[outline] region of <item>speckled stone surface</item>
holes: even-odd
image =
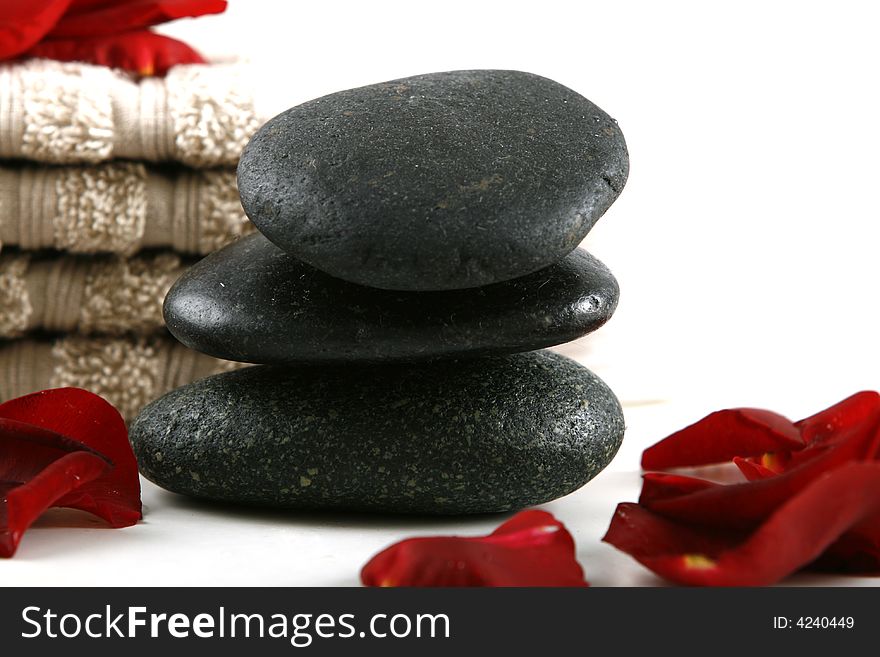
[[[295,107],[266,122],[244,150],[237,173],[244,210],[270,240],[300,259],[336,277],[379,288],[405,290],[447,290],[481,286],[522,276],[552,264],[573,250],[621,192],[628,174],[628,156],[624,138],[615,121],[583,96],[552,80],[517,71],[479,70],[427,74],[340,92]]]
[[[290,368],[256,366],[204,379],[176,390],[145,407],[131,428],[130,437],[143,475],[168,490],[202,498],[298,509],[334,509],[433,514],[460,514],[507,511],[546,502],[576,490],[605,467],[617,451],[625,428],[620,404],[606,385],[587,369],[562,356],[543,351],[454,362],[446,361],[420,365],[332,366]]]
[[[166,324],[176,338],[191,348],[222,358],[257,363],[325,362],[411,360],[468,355],[527,351],[571,341],[601,326],[612,314],[618,301],[618,284],[605,266],[583,250],[576,250],[557,264],[518,279],[474,289],[440,292],[405,292],[381,290],[349,283],[322,273],[288,255],[258,233],[240,240],[202,260],[177,281],[165,299]]]

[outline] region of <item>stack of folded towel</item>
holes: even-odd
[[[129,419],[145,404],[169,389],[233,366],[186,349],[165,333],[160,305],[170,285],[190,263],[250,230],[237,193],[234,168],[242,148],[259,125],[243,68],[233,65],[174,67],[166,77],[139,80],[103,67],[35,60],[0,66],[0,377],[0,401],[43,388],[70,385],[84,387],[106,397]]]

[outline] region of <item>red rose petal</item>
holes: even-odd
[[[841,432],[869,421],[880,412],[880,394],[873,391],[862,391],[847,398],[829,408],[796,423],[805,444],[824,443],[839,436]]]
[[[30,57],[39,57],[64,61],[77,61],[122,69],[144,76],[165,75],[170,67],[175,65],[205,63],[201,55],[185,43],[172,38],[145,30],[136,30],[112,35],[80,38],[60,39],[47,39],[29,50],[26,55]]]
[[[136,461],[128,439],[127,430],[123,419],[115,408],[99,396],[79,388],[60,388],[35,393],[0,404],[0,417],[45,429],[94,452],[112,462],[113,468],[97,480],[80,486],[58,500],[54,505],[81,509],[103,517],[113,528],[134,525],[141,517],[140,486]],[[34,445],[21,457],[18,453],[11,454],[27,463]]]
[[[644,462],[653,467],[700,465],[699,460],[727,453],[746,477],[747,483],[724,485],[691,477],[659,473],[646,474],[639,504],[620,504],[605,539],[664,577],[686,584],[723,585],[770,584],[805,566],[847,571],[880,571],[880,409],[880,394],[864,391],[792,426],[801,436],[801,443],[783,444],[790,435],[783,422],[759,429],[754,426],[736,427],[741,418],[726,412],[714,414],[646,451]],[[780,430],[784,440],[773,434]]]
[[[664,499],[675,498],[709,488],[713,488],[717,485],[709,481],[687,476],[662,473],[648,473],[643,476],[643,486],[640,499],[640,503],[656,502]]]
[[[789,499],[811,484],[814,480],[851,462],[860,460],[867,447],[873,443],[880,426],[875,424],[852,429],[850,440],[818,450],[815,457],[781,474],[745,483],[728,485],[714,484],[700,486],[692,482],[687,489],[679,482],[675,491],[661,495],[655,490],[664,483],[663,476],[646,475],[646,489],[651,481],[649,495],[643,494],[639,501],[648,510],[668,518],[706,526],[745,529],[751,528],[765,519]],[[690,478],[677,477],[678,481]]]
[[[227,8],[227,0],[130,0],[126,2],[75,2],[70,9],[57,23],[49,34],[49,38],[58,38],[106,36],[159,24],[181,18],[221,13]]]
[[[683,555],[715,555],[742,538],[743,533],[720,530],[706,530],[664,518],[635,503],[620,503],[617,507],[611,523],[602,541],[612,545],[643,563],[647,560],[672,555],[677,557]]]
[[[814,567],[839,572],[874,573],[880,572],[880,512],[862,522],[845,533],[823,553],[818,561],[814,563]]]
[[[116,4],[121,1],[124,2],[127,0],[73,0],[70,4],[70,9],[68,13],[80,12]]]
[[[749,459],[736,457],[732,460],[748,481],[755,481],[776,476],[779,472],[770,469],[762,464]]]
[[[705,465],[729,461],[735,457],[758,456],[768,452],[799,450],[804,446],[799,432],[792,422],[783,416],[766,410],[742,408],[724,410],[713,413],[694,424],[671,435],[645,451],[642,458],[642,468],[648,470]]]
[[[0,4],[0,60],[9,59],[27,50],[43,38],[59,20],[70,4],[70,0],[3,0]]]
[[[880,462],[847,463],[817,478],[782,504],[752,532],[733,532],[728,529],[710,529],[667,519],[636,504],[620,504],[604,540],[632,556],[657,574],[676,582],[693,585],[735,586],[772,584],[814,561],[846,535],[843,547],[850,549],[849,559],[861,559],[865,564],[877,559],[876,543],[872,548],[868,541],[857,546],[858,531],[880,515]]]
[[[376,555],[365,565],[361,573],[362,582],[368,586],[587,586],[582,569],[575,558],[574,541],[564,525],[547,512],[531,510],[521,512],[497,528],[492,534],[482,537],[433,537],[408,539],[395,544]]]
[[[13,556],[26,529],[49,507],[58,505],[59,500],[81,487],[94,481],[112,467],[106,460],[90,452],[80,450],[68,453],[47,465],[26,482],[6,481],[0,474],[0,557],[7,558]]]
[[[829,450],[840,450],[840,457],[852,460],[870,460],[877,459],[880,446],[880,405],[859,403],[870,399],[870,397],[856,395],[833,407],[840,409],[842,404],[850,412],[845,414],[827,415],[825,420],[804,419],[801,429],[811,442],[802,450],[791,454],[785,467],[786,470],[796,468],[812,459],[819,458]],[[817,418],[824,414],[820,413],[812,418]]]

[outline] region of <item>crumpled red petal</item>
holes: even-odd
[[[880,393],[873,391],[861,391],[818,413],[802,420],[795,424],[801,434],[804,444],[809,445],[820,443],[824,444],[831,440],[845,438],[846,434],[842,432],[861,426],[880,411]]]
[[[876,573],[880,570],[880,514],[875,514],[855,526],[840,536],[837,541],[829,547],[811,567],[818,570],[826,570],[835,572]]]
[[[127,438],[127,429],[119,413],[101,397],[77,388],[61,388],[32,394],[0,404],[0,550],[0,556],[12,556],[25,529],[47,508],[53,506],[76,508],[98,515],[114,527],[134,525],[141,517],[140,488],[136,461]]]
[[[164,76],[170,68],[176,65],[205,63],[204,58],[190,46],[178,40],[143,29],[103,36],[57,39],[46,39],[27,51],[26,56],[53,59],[61,61],[76,61],[122,69],[143,76]]]
[[[3,0],[0,4],[0,60],[9,59],[27,50],[43,38],[54,26],[70,5],[70,0]]]
[[[645,451],[642,460],[643,469],[654,470],[705,465],[746,458],[761,467],[753,468],[743,463],[736,463],[747,477],[769,476],[768,470],[777,474],[815,456],[811,448],[821,449],[830,443],[848,439],[848,432],[856,429],[880,414],[880,394],[873,391],[863,391],[849,397],[823,411],[795,423],[778,414],[763,409],[729,409],[716,412],[688,427],[671,435]]]
[[[119,412],[108,402],[101,397],[83,389],[68,387],[37,392],[0,404],[0,417],[25,422],[54,432],[79,443],[101,455],[112,462],[115,467],[99,482],[82,488],[74,495],[68,496],[60,506],[70,506],[94,513],[102,517],[114,527],[128,526],[141,518],[140,485],[137,462],[129,442],[127,428]]]
[[[549,513],[535,509],[519,513],[496,529],[492,534],[482,537],[433,537],[408,539],[395,544],[376,555],[362,568],[361,577],[364,586],[471,587],[475,586],[490,587],[587,586],[583,571],[575,558],[575,548],[573,539],[562,523]]]
[[[677,432],[644,451],[642,459],[642,469],[652,470],[705,465],[729,461],[736,457],[757,456],[770,452],[798,450],[804,445],[796,425],[782,415],[761,409],[740,408],[723,410],[711,414],[696,423]]]
[[[113,467],[109,461],[81,445],[52,432],[28,424],[0,418],[0,557],[9,557],[13,555],[26,529],[48,508],[56,505],[67,495],[99,478]]]
[[[816,456],[780,474],[745,483],[722,485],[688,477],[649,473],[644,476],[644,487],[639,503],[651,511],[672,519],[707,526],[734,528],[750,528],[767,517],[779,507],[822,475],[854,461],[863,460],[865,454],[880,429],[880,418],[875,422],[853,429],[850,439],[816,451]]]
[[[848,552],[847,559],[875,565],[880,558],[877,519],[880,514],[880,462],[852,462],[823,474],[783,503],[752,531],[735,531],[698,525],[668,519],[640,505],[628,503],[619,505],[604,540],[632,556],[660,576],[681,584],[719,586],[752,586],[772,584],[808,565],[829,550],[829,559],[839,558]],[[834,551],[840,536],[849,536],[838,549]]]
[[[748,481],[725,485],[679,474],[646,473],[639,504],[620,504],[605,539],[662,576],[686,584],[719,585],[770,584],[805,566],[842,572],[880,572],[880,394],[862,391],[819,413],[791,425],[800,438],[787,449],[778,435],[791,436],[782,420],[768,428],[769,423],[747,423],[737,432],[740,411],[721,411],[672,436],[646,452],[643,462],[660,468],[714,462],[730,457]],[[782,418],[763,411],[762,418]]]
[[[643,476],[643,486],[640,500],[641,504],[659,503],[663,500],[677,498],[681,496],[717,487],[713,482],[693,477],[675,474],[659,473],[648,473]]]
[[[130,0],[123,2],[92,2],[74,2],[67,13],[61,18],[49,33],[50,38],[58,38],[106,36],[151,26],[185,17],[196,17],[201,15],[222,13],[227,7],[227,0]]]
[[[780,473],[780,470],[770,469],[762,463],[748,458],[734,457],[733,462],[748,481],[755,481],[775,476]]]

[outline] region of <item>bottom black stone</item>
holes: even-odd
[[[300,509],[330,509],[431,514],[502,512],[550,501],[578,489],[604,468],[617,452],[625,430],[620,404],[608,387],[589,370],[562,356],[542,351],[473,360],[412,365],[362,365],[287,367],[256,366],[204,379],[173,391],[144,408],[129,433],[143,475],[165,489],[206,499]]]

